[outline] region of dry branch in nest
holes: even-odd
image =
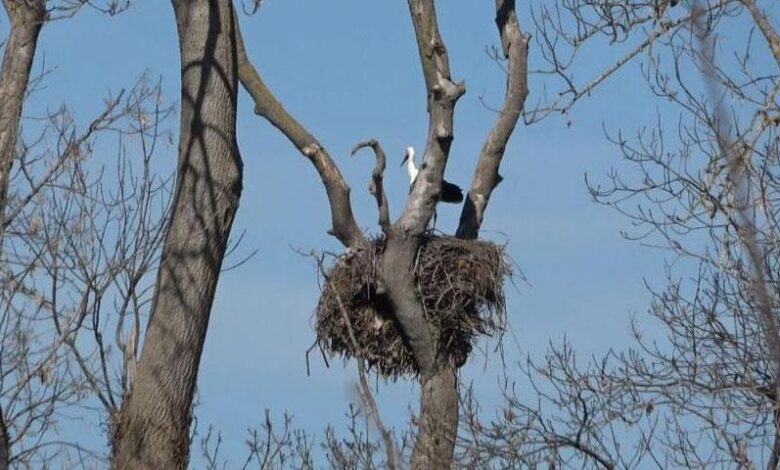
[[[464,364],[478,335],[491,335],[503,332],[506,318],[503,284],[505,277],[512,275],[505,247],[486,241],[457,239],[426,234],[419,250],[414,270],[417,292],[425,308],[428,320],[434,332],[439,332],[438,342],[439,352],[459,367]],[[350,250],[338,258],[327,274],[316,312],[317,341],[321,349],[330,355],[345,358],[362,356],[368,366],[388,378],[418,374],[418,368],[413,355],[403,338],[390,306],[377,291],[381,275],[379,263],[384,246],[384,238],[378,238]],[[339,297],[346,312],[358,344],[356,349],[349,335],[349,330],[339,306]]]

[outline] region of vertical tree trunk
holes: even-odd
[[[10,175],[14,162],[22,109],[29,81],[30,74],[40,32],[46,17],[43,1],[18,2],[13,0],[4,0],[3,4],[10,22],[11,28],[5,49],[0,76],[0,262],[2,262],[3,237],[5,229],[5,211],[9,189]],[[2,407],[0,407],[0,470],[5,470],[9,468],[11,453],[9,436]]]
[[[459,420],[458,385],[457,370],[447,361],[441,361],[439,367],[435,372],[421,377],[421,400],[417,439],[412,457],[412,469],[449,470],[452,464]]]
[[[426,315],[414,284],[414,262],[419,246],[419,237],[408,237],[394,227],[389,233],[382,261],[383,278],[387,287],[387,297],[403,330],[405,339],[413,353],[419,369],[421,390],[418,432],[412,455],[412,468],[416,470],[444,470],[451,468],[459,418],[457,370],[444,355],[440,354],[439,335],[426,320]]]
[[[0,250],[2,246],[2,236],[5,224],[5,210],[10,174],[13,165],[23,102],[25,97],[39,34],[46,16],[43,1],[26,1],[4,0],[3,4],[11,24],[10,34],[5,49],[0,77]]]
[[[423,160],[424,164],[403,213],[389,234],[383,258],[383,273],[388,289],[388,294],[404,334],[416,358],[420,372],[421,394],[420,414],[417,438],[412,457],[412,469],[449,469],[452,463],[459,416],[456,369],[439,352],[439,332],[431,330],[413,284],[413,262],[422,237],[433,214],[440,195],[443,176],[453,138],[453,121],[456,102],[465,92],[465,84],[452,81],[447,50],[438,28],[434,0],[407,0],[414,29],[428,98],[429,130]]]
[[[217,283],[231,226],[237,209],[242,185],[242,164],[235,137],[237,85],[235,27],[231,0],[173,0],[181,51],[182,87],[181,129],[177,188],[157,280],[155,297],[135,382],[115,422],[113,449],[113,466],[122,469],[183,469],[187,467],[192,403],[200,360]]]

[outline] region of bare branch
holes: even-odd
[[[498,170],[508,143],[518,121],[528,94],[527,81],[527,61],[530,36],[522,33],[516,14],[514,0],[496,0],[496,22],[501,39],[504,56],[508,61],[508,71],[504,104],[494,125],[482,148],[468,196],[465,201],[456,235],[460,238],[469,239],[476,239],[492,192],[502,180]]]
[[[771,25],[766,15],[759,9],[754,0],[741,0],[742,2],[750,13],[767,41],[776,63],[779,68],[780,66],[780,35],[778,35],[776,28]]]
[[[361,149],[367,147],[371,147],[374,151],[376,158],[376,163],[372,173],[372,179],[369,188],[370,193],[375,197],[377,203],[379,214],[379,218],[378,223],[386,235],[390,229],[389,205],[383,187],[383,176],[386,166],[386,156],[378,141],[374,139],[360,142],[352,149],[351,154],[353,156]]]
[[[332,228],[328,233],[339,239],[344,246],[352,246],[365,238],[354,219],[350,201],[350,189],[332,158],[327,151],[293,116],[288,113],[264,83],[256,69],[247,56],[237,17],[235,14],[238,68],[239,79],[244,88],[248,91],[255,103],[255,113],[263,117],[283,133],[300,152],[312,162],[320,176],[325,187],[331,207]]]

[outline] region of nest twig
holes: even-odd
[[[504,247],[487,241],[464,240],[427,234],[422,241],[414,272],[418,294],[424,306],[428,321],[436,333],[439,352],[459,367],[465,362],[477,336],[499,333],[504,330],[506,316],[503,283],[505,277],[512,274]],[[415,375],[419,372],[413,355],[405,341],[391,309],[382,296],[376,294],[380,276],[379,263],[384,244],[382,237],[351,250],[338,258],[328,273],[316,312],[316,326],[318,342],[324,352],[345,358],[360,357],[370,367],[389,379],[404,375]],[[353,332],[359,346],[356,351],[338,301],[339,297],[348,315]]]

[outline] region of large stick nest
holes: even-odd
[[[458,367],[464,364],[478,335],[491,335],[503,332],[506,320],[505,301],[503,286],[504,278],[511,275],[510,264],[504,247],[485,241],[462,240],[450,237],[441,237],[427,234],[422,241],[414,268],[414,274],[417,293],[423,304],[432,333],[438,332],[438,351]],[[368,367],[389,378],[419,374],[417,364],[403,336],[393,313],[382,296],[377,295],[381,255],[384,248],[384,238],[379,238],[349,251],[338,258],[327,274],[316,312],[317,341],[324,352],[332,356],[363,358]],[[357,348],[351,339],[343,308],[355,336]]]

